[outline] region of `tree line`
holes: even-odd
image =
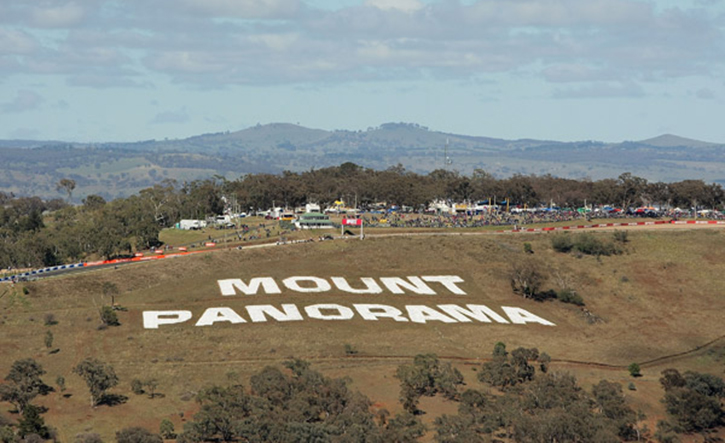
[[[378,202],[385,202],[389,205],[408,206],[417,209],[437,199],[457,201],[506,200],[514,204],[532,206],[553,203],[562,207],[579,207],[585,204],[615,205],[624,208],[646,204],[668,205],[689,208],[693,206],[722,207],[724,194],[720,184],[708,184],[701,180],[687,180],[675,183],[649,182],[643,178],[625,172],[618,177],[594,181],[586,179],[579,180],[555,177],[551,175],[520,175],[499,179],[484,170],[477,169],[469,176],[454,171],[439,169],[424,175],[407,171],[400,165],[383,170],[367,169],[352,163],[344,163],[339,166],[299,173],[285,172],[281,175],[265,174],[250,174],[233,181],[224,181],[219,185],[240,204],[241,208],[268,208],[274,205],[294,207],[309,202],[324,204],[342,198],[349,204],[356,202],[364,208]]]
[[[98,195],[86,195],[82,205],[69,205],[76,182],[70,179],[62,179],[56,188],[65,199],[43,200],[37,197],[18,197],[0,192],[0,268],[49,266],[96,257],[111,257],[159,245],[159,231],[185,218],[200,219],[222,213],[226,205],[239,213],[280,206],[295,207],[313,201],[323,206],[340,199],[365,209],[381,202],[420,210],[436,199],[456,201],[505,200],[512,204],[533,206],[550,203],[575,208],[585,204],[612,204],[623,208],[648,204],[693,207],[723,208],[724,193],[721,185],[705,183],[701,180],[687,180],[675,183],[649,182],[643,178],[624,173],[617,178],[594,181],[566,179],[552,176],[520,175],[499,179],[480,169],[469,176],[442,169],[423,174],[407,171],[400,165],[383,170],[367,169],[352,163],[344,163],[339,166],[297,173],[267,174],[248,174],[231,181],[221,176],[181,184],[173,180],[165,180],[132,196],[109,201]]]
[[[691,371],[682,373],[672,368],[664,370],[659,381],[664,391],[662,401],[667,417],[659,421],[655,431],[643,424],[644,414],[632,408],[620,384],[602,380],[585,390],[571,374],[549,370],[551,359],[545,352],[521,347],[509,352],[504,343],[498,342],[486,362],[475,368],[481,388],[468,388],[460,371],[434,354],[419,354],[411,362],[398,367],[395,376],[400,381],[400,403],[402,410],[394,416],[358,391],[351,389],[347,378],[330,378],[312,369],[309,362],[298,359],[287,360],[282,367],[268,366],[250,377],[248,388],[230,375],[227,382],[203,387],[196,393],[197,412],[177,431],[169,419],[160,420],[158,434],[141,427],[129,427],[116,432],[117,443],[161,443],[162,439],[175,439],[181,443],[222,442],[266,442],[413,443],[430,431],[437,443],[481,443],[503,439],[520,443],[557,442],[599,442],[646,441],[675,442],[683,434],[699,434],[710,442],[725,423],[725,381],[718,376]],[[0,442],[39,441],[57,438],[54,429],[46,425],[42,415],[47,410],[31,403],[37,395],[50,395],[55,390],[43,382],[44,368],[32,358],[15,361],[0,388],[0,399],[11,403],[21,418],[16,423],[0,414]],[[112,367],[97,359],[86,359],[73,368],[72,372],[84,379],[89,390],[92,409],[102,404],[114,406],[113,399],[127,397],[108,393],[120,382]],[[457,404],[457,413],[443,415],[435,419],[432,429],[420,421],[419,398],[440,395]],[[135,394],[144,394],[143,387],[149,387],[151,399],[159,383],[135,380],[130,384]],[[103,443],[98,433],[86,432],[76,436],[76,443]],[[58,385],[62,392],[65,386],[59,378]],[[627,390],[637,390],[632,381]]]

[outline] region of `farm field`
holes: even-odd
[[[48,371],[43,380],[52,385],[58,375],[65,377],[67,390],[39,397],[36,402],[47,407],[46,422],[59,430],[60,441],[70,441],[78,432],[99,432],[105,441],[112,441],[115,431],[133,424],[157,432],[161,419],[170,419],[179,431],[198,409],[193,395],[208,384],[239,380],[247,387],[249,376],[268,365],[279,366],[291,358],[305,359],[327,376],[351,378],[351,386],[371,398],[375,407],[400,412],[396,368],[421,353],[435,353],[461,370],[469,387],[479,387],[475,374],[499,340],[509,347],[536,347],[552,356],[551,370],[571,372],[587,390],[602,378],[625,385],[635,382],[636,391],[624,390],[631,405],[645,413],[650,430],[664,414],[659,376],[666,367],[713,373],[722,377],[725,369],[722,313],[725,308],[721,275],[725,274],[725,230],[720,228],[629,230],[621,254],[601,257],[557,252],[552,248],[552,234],[511,234],[468,236],[423,236],[355,239],[283,245],[275,248],[230,250],[59,277],[0,288],[0,374],[6,374],[14,360],[33,357]],[[356,304],[383,304],[407,313],[406,306],[485,305],[511,322],[445,322],[429,318],[425,323],[384,318],[365,321],[358,310],[350,320],[326,321],[310,317],[304,307],[325,304],[351,308]],[[111,392],[128,397],[121,405],[90,407],[87,387],[70,369],[90,355],[113,365],[121,382]],[[513,263],[533,261],[545,275],[544,289],[559,289],[565,284],[584,298],[584,307],[553,300],[537,302],[514,293],[509,280]],[[377,294],[354,294],[332,285],[330,291],[294,291],[281,282],[295,276],[316,277],[330,283],[333,277],[342,277],[353,287],[362,287],[361,278],[372,278],[384,289]],[[456,292],[434,280],[429,284],[436,294],[393,293],[381,279],[414,276],[459,276]],[[271,305],[281,310],[283,304],[295,304],[303,314],[302,321],[252,321],[247,306]],[[238,279],[246,282],[264,276],[277,282],[280,294],[260,287],[254,295],[222,295],[219,280]],[[150,329],[144,327],[144,311],[191,311],[191,320]],[[455,413],[456,404],[439,396],[421,401],[422,419],[428,426],[442,413]],[[115,286],[120,326],[99,329],[99,308],[112,302],[103,285]],[[244,324],[218,321],[208,326],[194,326],[209,308],[230,308],[245,320]],[[158,379],[157,398],[135,395],[131,390],[132,378]],[[518,307],[556,326],[530,322],[517,325],[502,307]],[[643,376],[633,380],[626,368],[632,361],[641,364]],[[606,242],[614,238],[611,230],[589,234]],[[43,339],[48,329],[55,336],[52,348],[45,347]],[[1,413],[12,417],[10,404],[2,403]],[[303,290],[314,286],[309,279],[299,284]],[[49,313],[58,324],[43,324]],[[176,237],[178,242],[204,240]],[[432,442],[432,430],[422,440]]]

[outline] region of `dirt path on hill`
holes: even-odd
[[[409,362],[415,355],[353,355],[324,357],[318,356],[297,356],[304,360],[321,363],[352,362],[379,362],[402,363]],[[187,366],[202,366],[224,364],[237,365],[242,364],[263,365],[273,363],[280,363],[290,359],[287,357],[251,357],[221,360],[177,361],[164,362],[160,361],[155,364],[160,365]],[[638,363],[643,368],[657,366],[689,356],[705,350],[720,342],[725,342],[725,334],[704,344],[685,351],[662,356]],[[552,358],[550,362],[604,370],[621,371],[627,369],[628,365],[618,365],[599,362]],[[489,358],[452,356],[437,356],[440,360],[460,363],[466,365],[478,365],[493,360]],[[147,365],[147,361],[138,361],[120,360],[110,362],[121,365]]]

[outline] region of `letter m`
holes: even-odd
[[[235,296],[238,290],[245,295],[256,295],[260,287],[261,286],[266,294],[280,294],[281,292],[278,285],[272,277],[259,277],[257,278],[252,278],[247,286],[241,279],[232,279],[218,280],[219,287],[223,296]]]

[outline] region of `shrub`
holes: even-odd
[[[344,347],[346,356],[347,355],[355,355],[359,352],[358,351],[353,345],[349,344],[345,344]]]
[[[632,377],[639,377],[641,376],[641,372],[639,364],[635,362],[633,362],[628,366],[628,370],[629,372]]]
[[[628,232],[626,231],[617,231],[619,230],[615,231],[613,235],[614,241],[624,244],[628,242],[629,241],[628,236]]]
[[[56,379],[56,383],[58,386],[61,392],[64,392],[66,389],[65,383],[66,383],[65,379],[62,375],[58,375]]]
[[[572,250],[574,245],[571,236],[565,233],[553,235],[551,239],[553,249],[558,252],[567,253]]]
[[[574,242],[574,248],[575,250],[587,255],[602,256],[609,256],[621,252],[611,243],[607,243],[602,241],[590,234],[586,233],[577,236]]]
[[[139,379],[136,378],[131,381],[131,389],[134,394],[139,395],[143,394],[144,392],[143,386],[143,382]]]
[[[55,315],[52,313],[47,313],[45,316],[45,324],[46,326],[50,326],[58,324],[58,322],[56,319]]]
[[[588,233],[583,233],[571,236],[565,233],[554,235],[551,240],[554,251],[565,253],[574,251],[579,254],[599,256],[608,256],[621,253],[621,250],[612,242],[604,242],[593,235]]]
[[[160,434],[162,438],[167,439],[172,439],[176,438],[175,428],[172,422],[168,419],[163,419],[160,424]]]
[[[524,252],[529,254],[533,254],[534,252],[531,243],[526,242],[526,243],[523,244]]]
[[[110,326],[116,326],[120,325],[118,318],[116,313],[111,306],[103,306],[100,311],[100,314],[103,325]]]
[[[568,303],[573,304],[579,306],[584,306],[584,301],[582,297],[573,290],[569,289],[565,289],[556,293],[556,298],[560,301],[564,303]]]

